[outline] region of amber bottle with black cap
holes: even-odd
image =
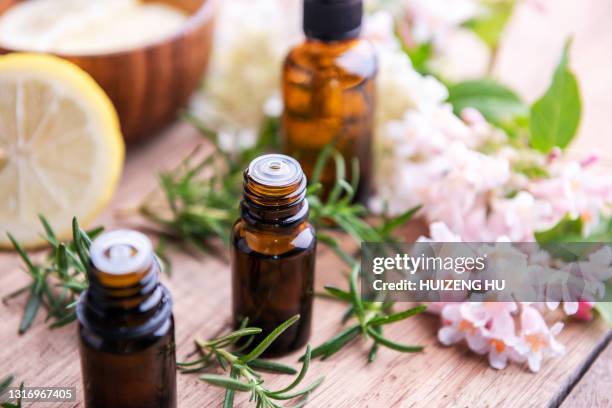
[[[325,146],[332,143],[345,159],[346,170],[349,180],[357,176],[352,173],[352,161],[358,158],[360,171],[357,198],[363,202],[367,197],[372,173],[372,133],[375,104],[375,80],[377,69],[377,61],[373,46],[369,42],[359,38],[362,22],[363,0],[304,0],[304,29],[306,40],[291,50],[284,63],[282,86],[284,109],[282,120],[282,140],[284,152],[298,159],[307,176],[311,177],[318,157]],[[326,192],[330,191],[336,179],[335,165],[331,160],[322,172],[321,180]]]
[[[85,404],[86,408],[173,408],[177,406],[176,391],[176,366],[172,302],[169,292],[159,281],[160,268],[154,254],[151,243],[147,237],[135,231],[121,230],[103,234],[92,243],[90,250],[91,263],[89,277],[89,288],[81,297],[77,307],[77,313],[79,321],[80,349]]]
[[[316,241],[314,228],[308,221],[308,202],[306,198],[306,178],[298,162],[293,158],[278,154],[260,156],[252,161],[244,174],[244,194],[241,203],[241,217],[234,225],[231,236],[232,280],[233,312],[235,325],[239,326],[244,318],[249,318],[249,325],[262,328],[263,332],[252,344],[256,344],[279,325],[297,313],[301,316],[300,320],[284,332],[267,351],[266,355],[281,355],[298,349],[306,343],[310,334],[313,294]]]

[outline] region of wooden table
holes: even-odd
[[[325,374],[326,380],[311,398],[310,407],[405,407],[416,406],[439,407],[512,407],[521,406],[612,407],[612,359],[611,332],[600,319],[590,323],[569,322],[558,339],[568,348],[566,356],[546,361],[538,374],[532,374],[524,366],[512,365],[501,372],[490,368],[485,359],[459,347],[442,347],[437,341],[438,317],[423,315],[395,325],[388,332],[390,337],[407,343],[424,344],[425,352],[405,355],[382,349],[377,361],[369,366],[366,361],[368,346],[360,342],[324,362],[314,361],[307,381]],[[565,32],[577,31],[573,57],[574,65],[582,82],[586,109],[581,138],[573,150],[580,153],[592,147],[611,146],[606,131],[612,99],[612,81],[610,77],[612,38],[612,4],[607,0],[542,1],[547,8],[546,14],[540,14],[527,5],[521,7],[512,23],[502,50],[497,70],[499,75],[532,99],[544,89],[559,53]],[[41,315],[26,335],[18,337],[16,333],[26,297],[22,297],[0,307],[0,377],[12,372],[28,386],[76,386],[79,400],[82,396],[75,325],[52,331],[45,326]],[[192,340],[196,335],[211,336],[227,323],[230,315],[230,273],[228,264],[212,256],[192,257],[180,252],[172,253],[175,274],[166,281],[174,296],[179,360],[192,351]],[[176,124],[165,131],[149,144],[130,149],[122,183],[113,203],[98,221],[110,227],[139,225],[133,217],[126,216],[156,184],[155,175],[161,168],[169,168],[201,141],[195,131],[185,124]],[[194,376],[180,375],[179,380],[180,408],[221,406],[222,391],[202,383]],[[318,345],[340,329],[339,319],[344,307],[332,301],[316,299],[313,345]],[[19,261],[13,254],[0,254],[0,296],[27,284],[27,275],[18,269]],[[343,265],[327,249],[321,248],[317,263],[317,288],[327,284],[343,285]],[[287,383],[288,377],[268,376],[272,388]],[[48,407],[82,406],[75,404],[44,404]],[[297,355],[286,357],[285,362],[295,363]]]

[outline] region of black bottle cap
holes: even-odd
[[[303,17],[304,31],[307,37],[325,41],[336,41],[354,38],[358,37],[361,30],[363,11],[363,0],[304,0],[304,12]]]

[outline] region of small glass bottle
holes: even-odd
[[[266,352],[267,356],[284,354],[298,349],[306,343],[310,335],[313,295],[316,240],[314,228],[308,221],[309,206],[306,197],[306,177],[295,159],[279,154],[272,154],[259,157],[252,161],[244,174],[244,194],[241,204],[241,217],[232,228],[231,241],[233,312],[235,325],[239,326],[242,320],[248,317],[250,326],[259,327],[264,330],[252,344],[256,344],[280,324],[296,314],[301,316],[300,320],[281,335]]]
[[[377,71],[377,60],[373,46],[368,41],[358,38],[361,30],[363,10],[362,0],[304,0],[304,31],[307,39],[290,51],[284,63],[282,86],[284,105],[281,128],[282,140],[284,152],[298,159],[307,177],[311,178],[316,161],[324,147],[332,143],[345,159],[346,173],[349,180],[356,176],[352,174],[352,160],[358,158],[360,171],[357,199],[363,203],[367,199],[372,170],[372,138],[375,103],[375,79]],[[329,192],[335,183],[336,173],[335,165],[331,159],[320,176],[325,192]]]
[[[159,281],[160,267],[155,257],[150,240],[142,234],[134,231],[120,230],[103,234],[92,243],[90,250],[91,263],[89,277],[89,288],[80,298],[77,308],[79,322],[80,348],[85,404],[86,408],[176,408],[176,366],[174,332],[171,297],[167,289]]]

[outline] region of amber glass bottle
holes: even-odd
[[[311,177],[317,158],[324,147],[331,143],[344,157],[348,179],[355,177],[351,172],[353,159],[359,159],[360,177],[357,199],[363,202],[367,197],[372,171],[371,145],[375,99],[375,78],[377,70],[377,61],[373,46],[368,42],[359,38],[363,11],[362,0],[304,0],[304,28],[306,40],[291,50],[284,63],[282,88],[284,103],[284,111],[282,119],[282,139],[284,152],[298,159],[307,176]],[[323,171],[321,178],[325,191],[329,192],[335,181],[336,171],[334,163],[330,161]]]
[[[310,334],[313,294],[316,241],[314,228],[308,223],[308,202],[306,198],[306,178],[297,161],[284,155],[273,154],[259,157],[252,162],[244,174],[244,194],[241,204],[241,218],[234,225],[231,238],[232,265],[233,309],[235,325],[238,326],[245,317],[249,318],[249,325],[262,328],[262,334],[255,340],[255,344],[280,324],[296,314],[301,314],[301,319],[280,336],[267,351],[267,355],[281,355],[297,349],[306,343]]]
[[[79,320],[80,350],[85,399],[85,407],[92,408],[176,408],[176,367],[174,333],[171,298],[167,289],[159,283],[159,266],[154,256],[151,243],[146,236],[134,231],[115,231],[104,234],[94,241],[91,247],[90,285],[79,301],[77,311]]]

